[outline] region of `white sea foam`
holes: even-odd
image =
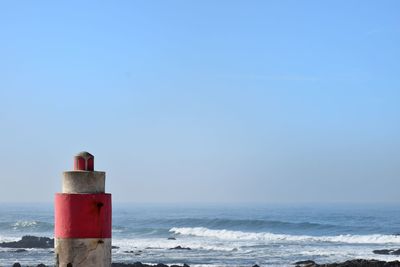
[[[182,235],[188,235],[200,237],[216,238],[226,240],[250,240],[272,242],[270,243],[277,242],[332,242],[338,243],[361,244],[385,244],[389,243],[394,244],[400,244],[400,236],[394,235],[383,235],[379,234],[363,235],[348,235],[326,236],[291,235],[283,234],[277,234],[266,232],[248,232],[224,230],[215,230],[202,227],[193,227],[195,228],[185,227],[181,228],[175,227],[170,230],[170,232]]]
[[[7,235],[7,236],[0,235],[0,243],[5,242],[11,242],[20,240],[20,237]]]
[[[14,230],[15,229],[30,227],[35,226],[38,224],[37,221],[18,221],[12,225]]]
[[[211,241],[209,242],[202,240],[185,239],[173,240],[168,240],[165,238],[136,238],[134,239],[113,239],[113,245],[120,247],[119,251],[138,249],[142,250],[147,249],[158,249],[167,250],[178,246],[187,247],[194,249],[214,251],[232,251],[238,248],[229,244],[225,244],[222,247],[220,243]]]

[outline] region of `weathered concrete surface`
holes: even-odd
[[[105,193],[105,172],[93,171],[67,171],[63,173],[62,193]]]
[[[99,239],[95,238],[85,239],[66,239],[56,238],[55,243],[56,267],[111,267],[111,239]]]

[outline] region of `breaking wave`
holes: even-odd
[[[309,229],[335,229],[340,226],[328,224],[323,224],[308,222],[289,222],[276,220],[254,219],[230,219],[216,218],[212,219],[196,218],[181,218],[179,219],[160,220],[161,223],[166,224],[173,225],[176,227],[194,227],[200,225],[204,227],[223,229],[227,228],[230,229],[234,228],[251,229],[255,229],[259,230],[264,229],[302,229],[300,230]]]
[[[51,231],[54,227],[55,226],[51,223],[40,221],[30,220],[32,221],[26,220],[28,221],[19,220],[18,221],[10,222],[1,222],[0,224],[0,228],[1,230],[22,231],[32,230],[39,231]]]
[[[396,235],[384,235],[380,234],[360,235],[347,235],[325,236],[294,235],[280,234],[276,234],[268,232],[248,232],[225,230],[217,230],[200,227],[181,227],[183,228],[175,227],[170,229],[170,232],[175,234],[202,237],[214,238],[226,240],[248,240],[263,241],[272,243],[287,242],[303,242],[307,243],[314,242],[327,242],[338,243],[361,244],[400,244],[400,236]]]

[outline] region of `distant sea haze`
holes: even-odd
[[[398,256],[372,254],[374,249],[400,248],[400,207],[395,205],[353,206],[336,205],[322,206],[292,206],[254,205],[250,206],[186,205],[151,205],[115,204],[113,214],[113,245],[119,247],[113,250],[113,262],[133,262],[179,264],[186,263],[192,266],[251,266],[255,264],[271,266],[286,266],[296,261],[310,259],[321,263],[341,261],[357,258],[391,260],[397,260]],[[0,209],[0,242],[16,240],[26,235],[53,237],[53,205],[9,205],[1,204]],[[54,264],[54,254],[50,253],[51,249],[29,249],[24,252],[18,252],[14,249],[0,248],[0,266],[6,266],[18,261],[22,264],[31,265],[41,262],[50,265]],[[179,246],[187,249],[181,250],[171,249]]]

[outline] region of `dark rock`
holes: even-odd
[[[388,262],[376,260],[372,260],[354,259],[356,260],[351,260],[340,263],[322,264],[318,264],[314,262],[310,261],[310,263],[308,264],[302,264],[294,263],[299,267],[306,267],[304,266],[311,267],[400,267],[400,261],[394,261]],[[302,261],[305,262],[307,261]]]
[[[299,261],[294,264],[300,265],[303,264],[315,264],[315,261],[309,260],[305,260],[307,261]]]
[[[400,249],[382,249],[380,250],[373,250],[374,255],[375,254],[388,255],[400,255]]]
[[[171,248],[169,249],[171,250],[191,250],[191,248],[187,247],[175,246],[177,247]]]
[[[123,263],[112,263],[112,267],[168,267],[170,266],[161,263],[154,265],[144,264],[140,262],[136,262],[131,264]],[[179,265],[172,265],[169,267],[190,267],[189,265],[185,264],[183,266]]]
[[[140,254],[144,251],[138,250],[140,251],[135,251],[132,250],[128,251],[124,251],[124,253],[129,253],[133,254],[137,256],[142,255]]]
[[[314,261],[310,260],[306,260],[302,261],[299,261],[295,263],[296,266],[303,267],[309,267],[316,266],[316,263]]]
[[[14,267],[22,267],[20,263],[16,262],[18,263],[15,263],[11,266]],[[47,267],[47,266],[43,264],[39,264],[35,267]]]
[[[119,249],[119,247],[117,246],[112,246],[112,249]]]
[[[382,249],[380,250],[373,250],[373,253],[376,254],[389,255],[392,250],[386,249]]]
[[[132,264],[120,263],[112,263],[112,267],[147,267],[150,265],[143,264],[140,262],[136,262]]]
[[[25,249],[18,249],[14,251],[13,252],[19,253],[28,251]]]
[[[176,240],[176,238],[174,237],[168,237],[168,240]]]
[[[260,266],[256,264],[251,267],[260,267]]]
[[[46,237],[25,236],[23,236],[21,240],[17,241],[9,242],[4,242],[0,243],[0,247],[17,248],[53,248],[54,246],[54,239],[53,239]]]

